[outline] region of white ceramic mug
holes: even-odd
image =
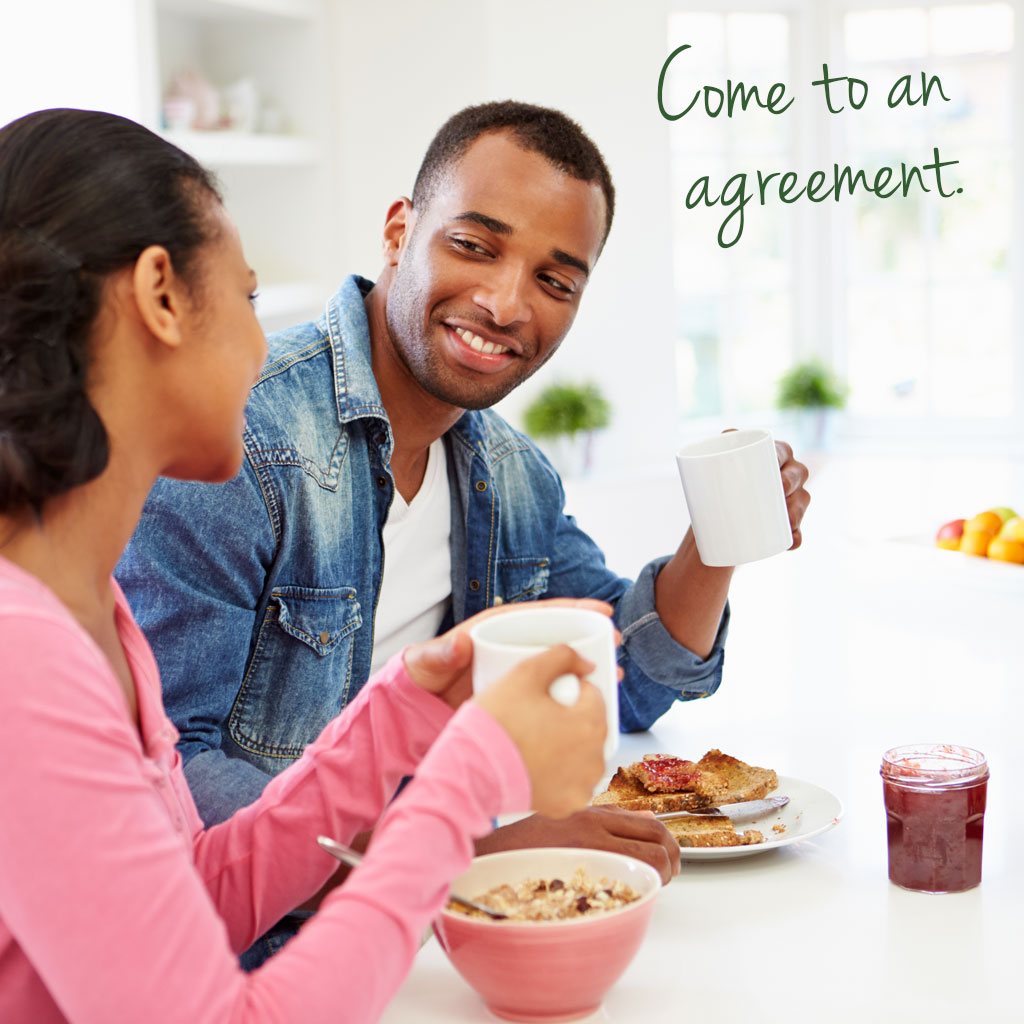
[[[697,547],[702,563],[711,566],[732,566],[772,556],[788,549],[793,540],[774,441],[768,430],[748,429],[727,432],[685,447],[677,452],[676,458]]]
[[[522,661],[559,644],[567,644],[597,667],[587,678],[602,694],[606,708],[607,730],[604,752],[606,759],[617,749],[619,727],[617,666],[613,623],[609,617],[592,610],[577,608],[527,606],[484,619],[470,630],[473,646],[473,688],[476,693],[501,678]],[[553,681],[550,690],[552,698],[566,706],[574,705],[579,695],[579,679],[573,675],[564,675]]]

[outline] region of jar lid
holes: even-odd
[[[923,788],[964,786],[984,780],[989,774],[986,758],[981,752],[971,748],[948,744],[912,744],[892,748],[884,754],[880,773],[884,779],[903,785]]]

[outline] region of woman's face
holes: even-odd
[[[244,256],[236,227],[219,204],[213,204],[211,215],[215,225],[214,235],[199,254],[194,268],[191,306],[183,321],[183,351],[175,394],[180,430],[175,430],[175,457],[171,465],[163,470],[164,475],[213,482],[228,480],[238,472],[243,455],[242,441],[245,402],[267,356],[266,340],[252,307],[257,278]]]

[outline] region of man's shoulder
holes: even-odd
[[[274,393],[277,388],[287,386],[289,371],[298,368],[314,372],[331,369],[330,351],[331,343],[324,319],[320,318],[271,333],[267,337],[268,356],[252,393]]]
[[[257,439],[259,447],[288,435],[303,421],[327,422],[337,426],[337,404],[331,339],[322,318],[282,330],[267,336],[268,358],[250,394],[246,409],[247,437]]]

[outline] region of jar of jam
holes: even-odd
[[[982,871],[983,824],[989,773],[985,756],[977,750],[953,745],[919,744],[893,748],[884,754],[881,771],[887,820],[889,880],[910,890],[937,893],[961,892],[979,885]]]

